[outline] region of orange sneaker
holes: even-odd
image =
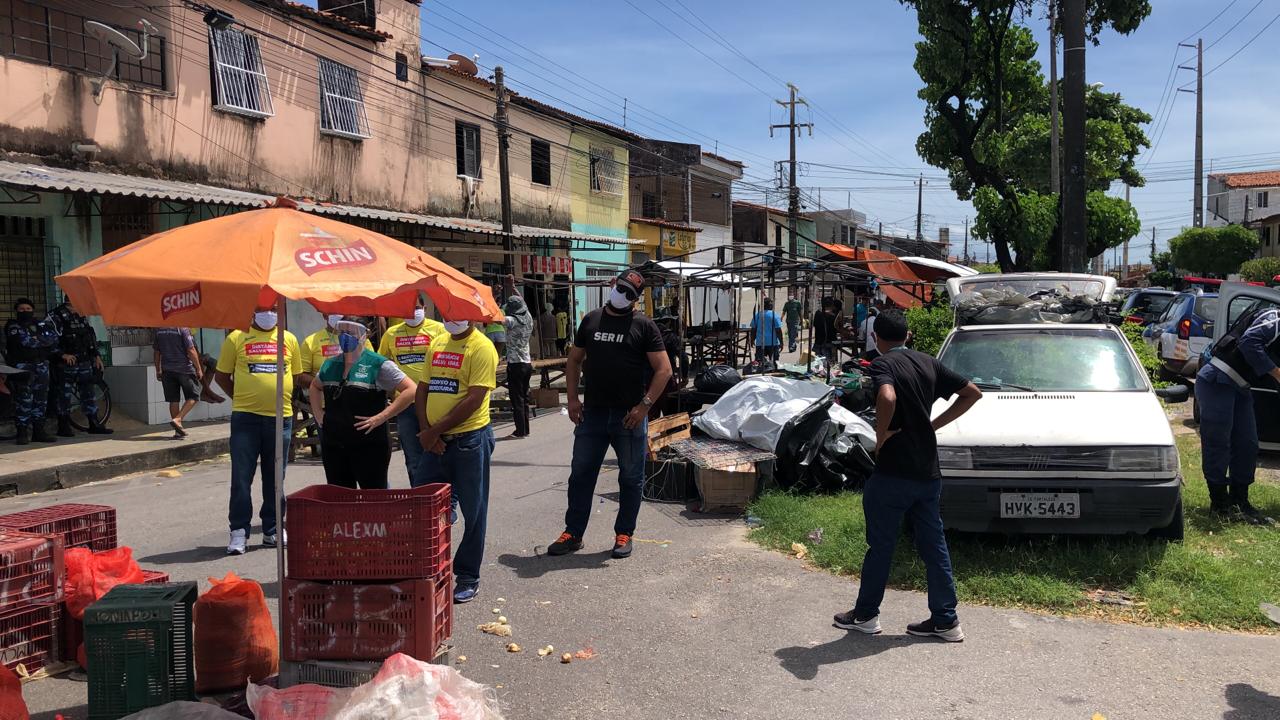
[[[555,556],[563,555],[575,552],[583,548],[583,544],[581,538],[576,537],[567,532],[563,532],[556,541],[549,545],[547,551],[548,555]]]
[[[633,549],[632,536],[625,534],[617,534],[611,556],[618,559],[630,557]]]

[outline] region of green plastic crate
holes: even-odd
[[[85,611],[84,621],[88,676],[89,720],[115,720],[143,709],[181,700],[195,700],[192,628],[193,606],[198,594],[196,582],[116,586]]]

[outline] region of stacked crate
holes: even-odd
[[[446,484],[434,484],[407,490],[357,490],[328,485],[311,486],[287,497],[287,573],[281,599],[283,660],[285,680],[312,682],[333,677],[329,684],[346,684],[342,678],[355,678],[368,668],[342,673],[343,662],[380,661],[397,652],[430,662],[441,652],[450,633],[452,621],[450,539],[450,490]]]
[[[57,627],[64,575],[61,535],[28,533],[0,527],[0,661],[11,670],[20,664],[31,672],[57,661],[59,654]]]

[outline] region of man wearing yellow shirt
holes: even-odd
[[[230,536],[227,552],[231,556],[245,553],[252,517],[252,483],[256,467],[261,464],[262,472],[260,515],[264,547],[274,547],[277,542],[274,463],[276,442],[289,443],[292,431],[292,396],[295,378],[302,372],[301,353],[293,333],[284,332],[285,356],[283,436],[275,438],[277,338],[277,313],[271,309],[258,309],[250,329],[231,331],[224,340],[216,367],[215,381],[233,399],[230,444],[232,478],[228,517]]]
[[[309,387],[326,360],[341,353],[336,325],[344,316],[340,314],[328,314],[326,318],[326,327],[306,337],[301,346],[301,371],[299,387],[305,390]],[[364,349],[373,350],[372,345],[366,340]]]
[[[477,595],[484,550],[490,473],[490,459],[495,443],[489,412],[490,391],[496,386],[497,352],[492,342],[465,321],[445,321],[444,326],[448,334],[435,338],[430,346],[425,376],[418,386],[416,398],[417,419],[422,428],[419,438],[425,452],[410,482],[415,487],[430,483],[450,483],[454,501],[461,510],[464,521],[464,533],[453,559],[455,579],[454,603],[470,602]]]
[[[447,334],[442,323],[425,318],[421,298],[412,317],[387,329],[381,339],[378,354],[393,361],[405,375],[416,383],[422,383],[428,349],[434,339]],[[396,416],[397,431],[403,451],[408,478],[412,479],[424,452],[417,438],[420,429],[415,408],[411,406]]]

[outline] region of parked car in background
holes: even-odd
[[[1210,333],[1214,339],[1229,330],[1240,317],[1262,306],[1280,307],[1280,289],[1240,283],[1228,283],[1223,285],[1217,302]],[[1260,447],[1268,451],[1280,451],[1280,384],[1267,375],[1260,383],[1251,389]],[[1199,355],[1201,362],[1207,362],[1211,357],[1212,346],[1210,342]],[[1193,417],[1199,422],[1199,409],[1197,405],[1193,407]]]
[[[1194,377],[1200,366],[1200,356],[1212,343],[1213,332],[1219,297],[1217,293],[1186,292],[1178,294],[1165,312],[1144,330],[1143,336],[1154,349],[1162,365],[1161,372],[1165,379],[1173,379],[1179,377]]]
[[[1164,314],[1178,293],[1174,291],[1161,289],[1141,289],[1127,296],[1122,306],[1119,313],[1123,321],[1134,323],[1145,326],[1151,323]]]
[[[1116,326],[1102,323],[1043,323],[999,325],[967,325],[953,328],[938,354],[939,361],[984,389],[984,398],[966,415],[938,432],[939,462],[943,474],[942,515],[946,528],[977,532],[1105,534],[1144,533],[1180,540],[1183,530],[1180,463],[1171,428],[1158,397],[1177,403],[1187,398],[1186,386],[1154,390],[1128,342]],[[1101,302],[1107,300],[1115,281],[1105,277],[1038,274],[956,278],[947,282],[952,298],[970,290],[1006,287],[1025,294],[1060,287],[1069,294],[1089,293]],[[939,413],[948,405],[944,400],[934,408]]]

